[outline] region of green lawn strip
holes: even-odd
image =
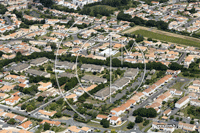
[[[140,34],[146,37],[147,37],[160,40],[163,41],[171,42],[174,43],[181,44],[185,45],[190,46],[200,47],[200,42],[196,41],[194,41],[187,39],[180,38],[171,36],[164,35],[157,33],[145,30],[137,30],[131,33],[137,34]]]

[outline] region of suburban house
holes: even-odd
[[[189,99],[190,101],[189,96],[185,96],[183,97],[176,102],[175,105],[176,108],[180,108],[187,104],[188,102],[189,104]]]
[[[47,118],[54,116],[55,113],[56,115],[57,111],[53,111],[51,112],[44,110],[40,110],[36,113],[45,117],[49,117]]]
[[[111,116],[113,117],[109,118],[111,124],[114,125],[120,125],[121,123],[121,118],[116,116]]]
[[[84,82],[89,83],[87,82],[95,84],[94,83],[100,84],[103,83],[107,83],[107,79],[102,78],[97,76],[89,75],[85,75],[81,78],[81,82]]]
[[[84,64],[81,66],[81,70],[85,70],[87,72],[96,72],[101,73],[104,69],[104,67],[102,66],[90,64]]]
[[[120,90],[124,88],[122,87],[124,87],[130,83],[130,79],[128,78],[123,77],[115,81],[112,85],[112,87],[116,89],[116,90]]]
[[[45,78],[49,78],[50,77],[50,73],[48,73],[43,71],[32,69],[28,69],[26,72],[27,76],[28,74],[34,76],[34,77],[39,76],[44,76]]]
[[[94,94],[94,96],[96,99],[104,101],[105,100],[110,96],[110,87],[105,87],[105,88],[100,90]],[[116,91],[114,88],[111,88],[111,95],[117,92]]]
[[[185,131],[195,131],[196,127],[196,125],[192,124],[185,123],[181,122],[178,123],[178,128],[183,129]]]
[[[32,127],[32,122],[31,121],[27,121],[25,122],[18,126],[18,127],[22,129],[27,130]]]
[[[31,66],[40,66],[48,62],[50,60],[45,57],[43,57],[41,58],[33,59],[30,63]]]
[[[56,68],[65,69],[69,69],[74,70],[76,68],[76,64],[74,63],[69,62],[65,61],[63,62],[57,62],[56,64]]]
[[[134,78],[138,75],[139,69],[136,69],[130,68],[124,73],[124,77],[127,78],[132,79],[130,80],[136,79]]]
[[[61,122],[57,121],[44,120],[40,123],[43,124],[47,123],[51,125],[49,126],[55,126],[59,127],[61,124]]]
[[[45,83],[43,82],[39,82],[38,85],[39,83],[38,90],[42,91],[46,91],[45,90],[52,87],[52,83],[50,82]]]
[[[108,119],[108,116],[99,114],[96,116],[96,119],[100,120],[104,119]]]

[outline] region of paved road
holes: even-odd
[[[6,22],[7,21],[9,25],[12,25],[12,23],[10,19],[10,17],[9,19],[6,15],[5,17]]]
[[[178,64],[182,64],[181,63],[185,57],[187,53],[185,51],[180,57],[178,61],[177,62]]]
[[[42,105],[36,109],[29,113],[29,114],[33,114],[37,112],[41,109],[43,109],[47,106],[54,101],[56,101],[60,99],[61,97],[62,99],[62,95],[61,95],[57,97],[53,99],[52,99],[48,102]]]

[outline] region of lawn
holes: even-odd
[[[182,85],[186,82],[176,82],[171,88],[181,91],[183,91],[181,89]]]
[[[126,121],[122,126],[118,127],[113,127],[111,126],[107,129],[111,129],[112,131],[112,129],[119,130],[123,130],[124,131],[125,130],[126,132],[127,128],[124,128],[124,125],[128,124],[127,123]],[[99,128],[103,128],[103,126],[97,123],[91,122],[91,121],[86,124],[92,127]],[[122,129],[122,127],[123,127],[123,128]]]
[[[172,133],[186,133],[181,129],[177,129]]]
[[[117,53],[112,57],[117,57],[121,56],[121,52],[119,52]]]
[[[112,9],[112,11],[117,10],[117,8],[105,5],[96,5],[91,7],[92,9],[97,8],[102,8],[100,7],[105,8],[106,8],[106,9],[111,11]]]
[[[140,123],[136,125],[138,125],[140,130],[142,130],[142,129],[150,124],[151,124],[152,121],[150,120],[148,125],[144,126],[143,127],[143,123],[146,121],[144,121]],[[150,125],[150,127],[151,127],[151,126]]]
[[[152,38],[154,39],[158,39],[158,40],[170,42],[180,44],[191,46],[200,47],[200,42],[193,40],[185,39],[177,37],[170,36],[166,35],[153,32],[145,30],[140,29],[138,30],[137,30],[131,33],[138,34],[140,34],[146,37]]]

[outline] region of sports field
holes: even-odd
[[[134,27],[130,29],[123,32],[123,33],[127,33],[140,34],[144,36],[145,37],[151,38],[153,39],[157,39],[157,40],[169,42],[179,44],[190,46],[200,47],[200,39],[195,38],[187,36],[177,34],[163,31],[140,26],[135,26],[137,27]]]

